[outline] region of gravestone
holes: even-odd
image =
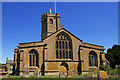
[[[72,71],[68,71],[68,77],[72,77],[73,73]]]
[[[39,70],[40,69],[36,69],[35,72],[34,76],[37,78],[40,77]]]
[[[61,78],[65,78],[65,74],[64,73],[60,73],[59,76]]]
[[[104,71],[100,71],[100,73],[98,75],[98,79],[101,80],[105,79],[108,80],[108,78],[109,78],[107,73]]]
[[[78,72],[76,68],[74,71],[73,69],[73,76],[78,76]]]
[[[75,68],[75,70],[69,71],[68,72],[68,77],[78,76],[78,72]]]
[[[23,71],[23,78],[25,78],[29,77],[29,68],[24,68]]]

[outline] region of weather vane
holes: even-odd
[[[56,0],[55,1],[55,14],[56,12]]]

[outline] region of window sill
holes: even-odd
[[[29,66],[29,68],[39,68],[36,66]]]
[[[89,68],[99,68],[96,66],[89,66]]]
[[[56,59],[56,61],[72,61],[72,59]]]

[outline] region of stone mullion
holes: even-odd
[[[67,48],[69,51],[69,44],[67,40]]]
[[[92,56],[90,54],[90,63],[91,61],[90,66],[92,66]]]
[[[96,55],[95,58],[96,62],[95,60],[95,66],[99,65],[98,64],[98,60]]]
[[[92,60],[91,58],[92,65],[93,67],[93,56],[91,56]]]
[[[63,50],[61,50],[61,55],[62,53],[61,58],[62,60],[63,58]]]
[[[95,66],[95,56],[93,54],[93,66]]]
[[[31,63],[29,62],[31,62],[30,55],[32,54],[28,54],[29,63],[29,67]]]
[[[30,64],[29,65],[31,66],[31,61],[32,63],[31,57],[31,53],[29,56],[29,62]]]
[[[91,56],[89,54],[90,58],[90,64],[89,64],[91,67]]]
[[[33,54],[31,54],[31,66],[33,66]]]
[[[69,50],[67,50],[68,55],[68,59],[70,59],[69,54]]]
[[[64,49],[65,58],[66,60],[66,51]]]
[[[61,41],[61,51],[62,49],[62,39]]]
[[[58,49],[58,59],[60,59],[60,54]]]
[[[69,48],[69,42],[67,40],[67,47],[68,55],[68,59],[70,59],[69,55],[72,55],[68,52],[70,51]]]
[[[93,61],[92,67],[94,64],[94,56],[92,54],[92,63]]]
[[[65,40],[64,43],[64,48],[65,58],[66,60],[66,55],[65,44]]]
[[[94,58],[95,56],[93,54],[93,66],[95,66],[95,62]]]
[[[65,53],[67,51],[66,46],[66,40],[64,41],[65,45],[64,43],[65,49]]]
[[[58,42],[58,59],[60,59],[59,47],[59,39]]]
[[[93,56],[94,64],[93,64],[95,67],[95,56]]]
[[[66,55],[65,44],[65,40],[64,43],[64,48],[65,58],[66,60]]]
[[[93,65],[93,54],[92,56],[92,67]]]
[[[33,55],[33,67],[34,65],[34,53]]]
[[[62,43],[62,39],[61,41],[61,59],[63,59],[63,51],[62,46],[63,48]]]
[[[68,58],[66,59],[69,59],[69,51],[70,50],[66,49]],[[67,40],[66,39],[66,41],[67,41]]]
[[[34,53],[34,66],[36,66],[36,55]]]
[[[61,40],[58,42],[60,42],[59,47],[60,51],[61,49]]]

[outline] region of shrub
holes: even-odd
[[[84,78],[89,78],[91,76],[87,73],[85,73],[84,76]]]
[[[109,72],[111,69],[111,67],[107,64],[103,65],[100,65],[100,70],[104,70],[105,71],[109,74]]]

